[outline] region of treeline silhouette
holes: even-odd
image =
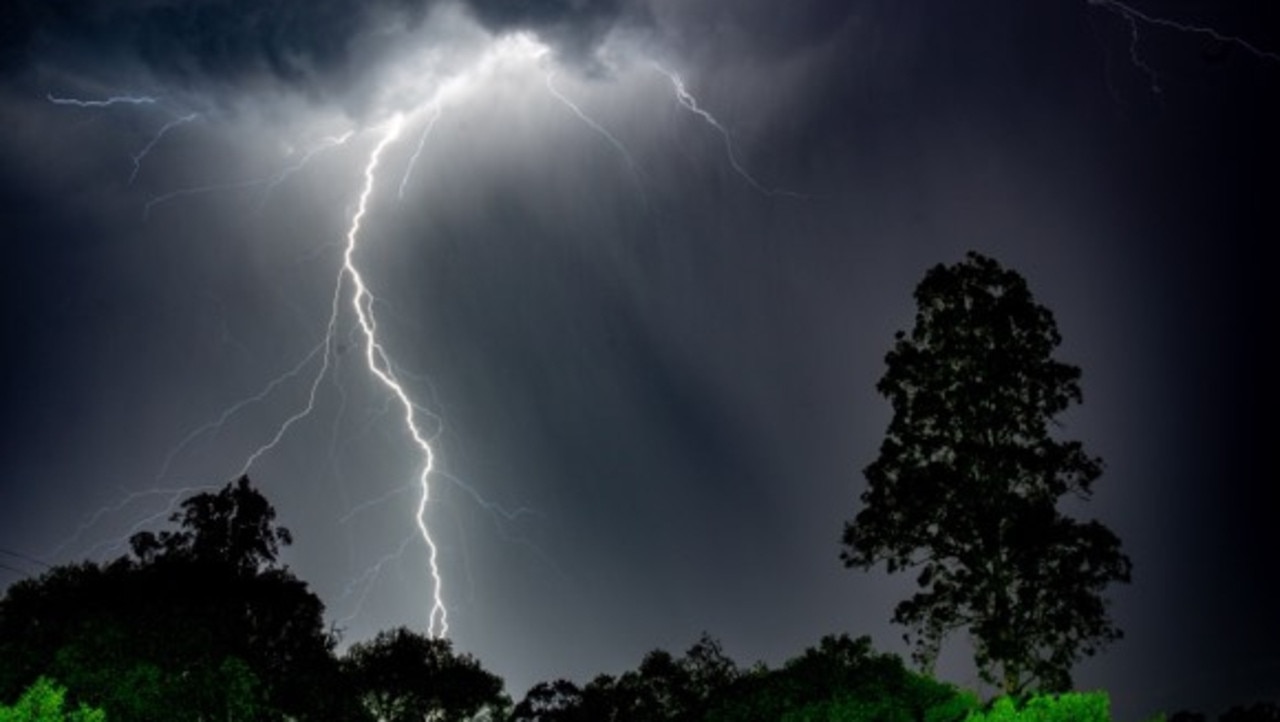
[[[830,636],[779,667],[739,667],[713,638],[705,634],[680,657],[659,649],[646,654],[636,669],[617,676],[600,675],[582,685],[562,679],[537,684],[517,703],[506,695],[502,681],[469,655],[454,651],[450,642],[398,627],[336,654],[337,634],[324,626],[323,605],[307,584],[277,562],[278,548],[293,541],[288,530],[275,525],[275,509],[245,477],[217,491],[187,498],[172,519],[177,529],[136,534],[130,541],[131,553],[109,562],[63,565],[12,585],[0,602],[0,720],[102,722],[289,720],[343,721],[480,720],[519,722],[689,722],[858,720],[868,722],[960,722],[984,707],[973,694],[908,669],[898,656],[875,652],[868,637]],[[1280,709],[1271,703],[1227,710],[1219,722],[1280,722]],[[1206,722],[1205,716],[1181,711],[1168,722]]]
[[[877,458],[864,469],[863,507],[845,526],[839,554],[847,567],[915,574],[916,593],[898,603],[892,620],[906,628],[918,674],[895,656],[875,652],[868,638],[829,637],[778,668],[741,669],[706,635],[680,657],[655,649],[632,672],[598,676],[583,686],[563,679],[538,684],[514,705],[500,679],[448,643],[403,628],[385,631],[339,655],[336,632],[324,627],[322,602],[277,559],[278,549],[292,542],[290,532],[275,525],[275,510],[247,479],[184,500],[172,530],[133,535],[130,554],[108,563],[63,566],[9,587],[0,609],[0,720],[96,722],[101,711],[113,720],[510,720],[514,722],[727,722],[731,720],[782,722],[1108,722],[1107,695],[1071,693],[1073,665],[1123,637],[1111,618],[1106,589],[1130,581],[1132,565],[1117,535],[1099,521],[1073,518],[1058,504],[1062,497],[1088,501],[1105,465],[1078,441],[1059,438],[1062,414],[1083,400],[1080,369],[1055,357],[1062,340],[1051,310],[1036,301],[1022,275],[972,251],[959,263],[931,267],[915,290],[917,311],[912,329],[896,332],[877,388],[894,410]],[[979,677],[1004,695],[983,705],[973,694],[931,679],[932,668],[947,637],[966,631]],[[1219,722],[1280,722],[1275,703],[1262,702],[1223,711]],[[1182,710],[1169,722],[1208,722],[1202,714]]]
[[[202,493],[186,499],[172,519],[177,529],[135,534],[130,540],[131,553],[104,564],[87,562],[55,567],[38,577],[13,583],[0,603],[0,704],[16,705],[34,686],[45,696],[63,690],[66,704],[105,711],[107,720],[150,722],[182,720],[375,720],[470,719],[487,711],[499,719],[509,706],[501,681],[470,656],[456,653],[447,639],[431,639],[406,629],[389,630],[336,655],[337,634],[325,626],[322,602],[305,583],[276,561],[280,546],[292,543],[291,533],[275,524],[276,511],[244,476],[215,493]]]

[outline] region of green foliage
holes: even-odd
[[[969,714],[980,707],[980,702],[975,694],[967,690],[953,690],[953,694],[948,698],[937,701],[927,709],[924,718],[924,722],[960,722],[967,719]]]
[[[869,637],[854,638],[826,636],[819,645],[790,660],[780,669],[757,668],[741,678],[722,695],[706,717],[707,722],[735,722],[741,720],[784,720],[788,722],[831,722],[848,720],[856,722],[961,722],[968,711],[977,707],[977,700],[972,695],[908,670],[897,656],[873,652]]]
[[[967,628],[975,643],[976,663],[984,679],[1012,694],[1033,688],[1052,691],[1069,689],[1073,662],[1122,636],[1109,617],[1102,592],[1110,582],[1130,580],[1130,564],[1114,534],[1097,521],[1079,522],[1058,512],[1057,501],[1067,493],[1086,500],[1102,470],[1102,461],[1086,454],[1080,441],[1059,441],[1048,433],[1062,411],[1081,401],[1080,370],[1052,358],[1061,338],[1050,310],[1035,302],[1022,277],[980,254],[970,253],[963,263],[931,268],[915,291],[918,310],[911,333],[898,332],[877,390],[891,401],[894,413],[877,458],[864,471],[869,486],[861,496],[864,506],[844,531],[841,557],[847,566],[869,568],[884,561],[890,573],[918,569],[918,592],[897,605],[892,620],[908,628],[916,661],[929,671],[944,639],[956,629]]]
[[[968,714],[979,706],[978,699],[968,692],[958,692],[942,700],[931,704],[909,698],[881,697],[868,698],[844,696],[805,705],[797,709],[784,712],[780,722],[964,722]]]
[[[72,711],[64,711],[66,690],[46,677],[40,677],[26,690],[13,706],[0,706],[0,722],[105,722],[107,716],[103,710],[88,707],[82,703],[78,708]]]
[[[1021,705],[1016,704],[1011,697],[1001,697],[993,701],[986,711],[973,711],[964,722],[1111,722],[1109,696],[1104,692],[1076,693],[1033,695]]]
[[[86,629],[75,642],[66,644],[56,652],[51,670],[58,679],[62,680],[82,698],[90,700],[111,713],[112,718],[140,722],[162,722],[173,718],[170,696],[186,685],[180,687],[157,666],[137,657],[123,631],[119,627],[105,625]]]

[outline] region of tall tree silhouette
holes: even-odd
[[[1072,664],[1122,636],[1109,617],[1103,591],[1112,582],[1129,580],[1131,566],[1115,534],[1097,521],[1081,522],[1061,514],[1056,505],[1065,494],[1087,500],[1104,466],[1077,441],[1058,441],[1049,431],[1063,411],[1082,400],[1079,369],[1052,358],[1061,338],[1051,311],[1034,300],[1022,276],[972,251],[962,263],[931,268],[914,292],[918,310],[911,333],[898,332],[877,390],[892,403],[893,415],[877,459],[863,470],[869,485],[861,497],[864,506],[844,529],[841,558],[848,567],[870,568],[883,561],[890,573],[918,568],[918,592],[897,605],[892,620],[908,627],[917,662],[929,668],[951,631],[967,627],[975,644],[975,660],[983,678],[1013,695],[1030,689],[1061,690],[1070,688]]]

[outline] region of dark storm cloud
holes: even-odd
[[[655,13],[665,21],[663,25],[670,42],[687,51],[717,47],[723,52],[731,52],[739,61],[746,57],[762,58],[792,55],[821,45],[850,25],[881,11],[872,2],[834,3],[821,0],[795,0],[787,3],[750,1],[727,3],[710,0],[700,0],[696,2],[669,2],[657,4]]]
[[[6,61],[14,65],[47,60],[48,54],[73,63],[94,63],[99,67],[114,62],[141,61],[162,77],[186,80],[206,78],[235,82],[266,74],[294,84],[331,71],[343,63],[352,37],[364,26],[367,17],[388,3],[319,2],[315,3],[265,4],[244,0],[204,0],[197,2],[155,2],[151,0],[81,2],[32,0],[18,3],[4,36]]]
[[[32,65],[57,64],[67,70],[95,75],[115,69],[128,74],[141,65],[162,81],[208,91],[221,84],[242,89],[273,83],[309,94],[327,94],[358,76],[370,59],[364,55],[389,51],[435,7],[449,4],[435,0],[333,0],[263,3],[252,0],[128,0],[122,3],[111,0],[18,0],[8,8],[0,32],[0,67],[12,70]],[[561,0],[510,3],[493,0],[476,0],[459,4],[494,34],[528,28],[560,51],[561,57],[583,61],[623,16],[634,22],[645,16],[620,0],[584,3]],[[371,36],[377,39],[362,46],[361,41]]]
[[[614,27],[621,22],[632,25],[644,24],[648,19],[647,11],[640,4],[623,0],[524,0],[517,2],[506,0],[468,0],[467,4],[478,20],[493,32],[500,33],[504,31],[524,29],[535,31],[543,41],[558,49],[563,59],[578,63],[590,63],[592,52]]]

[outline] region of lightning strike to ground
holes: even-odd
[[[383,345],[374,311],[375,298],[367,285],[357,258],[386,153],[403,135],[406,118],[400,114],[375,131],[378,137],[364,164],[360,189],[344,239],[342,262],[335,278],[330,311],[323,338],[291,369],[267,383],[259,392],[232,405],[212,421],[190,432],[165,458],[156,481],[167,474],[174,459],[198,437],[218,430],[244,409],[270,396],[285,382],[294,379],[319,360],[318,367],[309,378],[304,402],[276,427],[273,435],[247,456],[237,476],[247,474],[263,456],[277,447],[296,424],[314,414],[322,385],[334,372],[340,352],[339,322],[348,303],[357,324],[351,330],[363,348],[365,367],[389,393],[387,407],[400,409],[405,430],[418,454],[416,532],[351,583],[343,597],[358,596],[354,615],[358,614],[372,583],[391,560],[403,557],[412,539],[420,537],[427,547],[431,594],[427,615],[428,633],[440,638],[450,631],[437,546],[426,520],[434,480],[443,478],[458,486],[494,517],[499,526],[536,512],[526,508],[511,510],[492,503],[461,480],[436,470],[430,437],[420,420],[427,412],[413,402]],[[413,114],[430,111],[399,184],[397,195],[402,198],[427,140],[443,113],[441,96],[460,89],[503,59],[527,54],[535,62],[546,54],[546,49],[528,38],[515,37],[485,56],[478,68],[445,84]],[[326,138],[276,174],[234,182],[176,189],[149,199],[142,212],[145,220],[156,205],[184,196],[238,189],[263,188],[263,205],[271,191],[308,165],[319,153],[347,143],[354,133]],[[702,109],[677,76],[662,70],[672,81],[679,102],[722,134],[732,168],[755,189],[769,195],[800,195],[763,186],[741,166],[728,131],[708,112]],[[619,151],[644,193],[643,176],[629,148],[555,86],[553,71],[543,68],[547,91],[580,120]],[[181,496],[196,488],[156,489],[130,493],[120,504],[100,510],[76,531],[75,539],[105,515],[145,497],[161,495],[167,508],[134,524],[134,531],[172,512]],[[155,98],[121,95],[102,100],[83,100],[47,95],[53,104],[88,108],[155,104]],[[135,178],[143,160],[169,131],[198,117],[194,114],[171,120],[133,157]],[[342,521],[410,488],[406,486],[353,507]],[[555,569],[555,564],[531,542],[504,534],[504,538],[527,545]]]
[[[438,550],[426,522],[426,512],[430,497],[430,482],[434,464],[434,453],[418,419],[418,408],[400,382],[377,334],[377,323],[373,313],[374,299],[355,260],[355,254],[360,244],[363,222],[368,213],[384,151],[400,137],[404,118],[397,116],[386,125],[382,135],[371,152],[363,172],[363,183],[345,239],[343,262],[337,278],[324,340],[301,364],[285,376],[291,376],[313,357],[319,349],[323,349],[321,366],[311,381],[305,404],[279,424],[273,437],[248,456],[238,475],[246,474],[259,459],[278,445],[296,423],[310,416],[314,411],[319,390],[333,363],[343,291],[349,279],[353,289],[349,300],[363,339],[365,365],[401,407],[406,430],[421,455],[421,466],[417,477],[420,493],[415,519],[419,534],[427,546],[432,600],[428,614],[428,634],[441,638],[448,633],[447,610],[443,602],[443,584],[438,562]],[[352,586],[366,585],[358,600],[361,606],[372,581],[389,560],[403,555],[407,544],[402,544],[397,552],[387,555],[348,587],[348,597]],[[282,377],[269,384],[258,396],[264,396]],[[242,402],[220,417],[224,419],[247,402]]]
[[[295,377],[320,354],[321,365],[310,381],[305,404],[278,425],[272,437],[247,456],[237,476],[246,475],[262,456],[275,448],[297,422],[310,416],[316,407],[318,392],[333,365],[341,297],[347,278],[354,288],[350,301],[363,336],[367,368],[392,394],[403,409],[406,428],[422,458],[418,482],[421,494],[415,516],[418,533],[427,545],[433,597],[428,616],[428,633],[438,637],[448,634],[447,612],[443,600],[437,548],[425,520],[430,494],[430,478],[434,459],[432,449],[418,422],[418,409],[401,385],[377,335],[377,326],[372,307],[373,298],[355,261],[363,224],[376,183],[378,169],[384,150],[400,136],[403,120],[398,116],[387,124],[365,167],[363,186],[347,233],[343,264],[336,280],[333,301],[324,339],[290,370],[268,382],[261,391],[228,407],[218,418],[190,432],[165,458],[157,477],[164,477],[176,456],[200,435],[219,429],[244,408],[267,397],[282,383]],[[146,498],[160,496],[165,500],[164,508],[135,522],[124,537],[101,543],[94,550],[119,546],[135,532],[172,514],[179,500],[197,487],[159,488],[129,492],[118,503],[101,508],[84,520],[72,536],[52,551],[50,557],[56,557],[104,517]],[[153,198],[144,205],[144,220],[155,205],[178,197],[230,189],[264,187],[263,204],[271,191],[305,166],[320,152],[346,143],[354,133],[328,138],[305,153],[299,160],[270,177],[174,190]],[[135,105],[154,104],[151,97],[117,96],[102,100],[83,100],[47,95],[52,104],[88,108],[100,108],[125,104]],[[145,159],[167,133],[178,126],[194,121],[198,116],[191,114],[166,122],[132,158],[131,184],[136,178]],[[355,613],[359,612],[371,582],[390,559],[404,555],[407,541],[358,579],[366,582]],[[421,136],[409,168],[418,158],[429,132],[441,113],[437,102],[433,117]],[[401,184],[401,194],[409,178],[407,172]]]
[[[355,261],[355,254],[360,242],[362,226],[377,179],[377,173],[384,150],[400,136],[403,123],[402,116],[396,116],[387,125],[384,134],[372,151],[363,173],[364,183],[347,234],[342,268],[336,290],[341,291],[343,276],[349,278],[354,287],[350,301],[364,338],[365,359],[369,370],[400,403],[406,428],[421,454],[422,462],[418,478],[421,493],[415,517],[420,534],[429,550],[428,562],[432,583],[432,602],[428,616],[428,633],[435,637],[444,637],[448,631],[447,611],[442,599],[442,581],[438,564],[438,549],[431,535],[425,518],[430,496],[430,477],[434,464],[434,452],[417,423],[417,407],[397,379],[389,359],[377,335],[377,326],[372,307],[373,298]],[[330,330],[335,325],[331,316]]]

